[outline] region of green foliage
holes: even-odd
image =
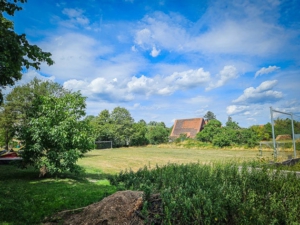
[[[21,7],[17,6],[17,2],[25,3],[27,0],[16,0],[12,3],[5,0],[1,0],[0,5],[0,41],[0,53],[1,51],[0,60],[0,85],[1,89],[9,85],[14,85],[15,81],[20,80],[22,76],[22,67],[39,69],[41,62],[45,62],[49,65],[52,65],[54,63],[50,57],[52,53],[44,52],[38,46],[34,45],[30,45],[26,38],[25,34],[18,35],[14,30],[13,22],[4,17],[3,13],[7,13],[10,16],[14,16],[15,11],[18,11],[22,9]],[[3,95],[0,89],[0,104],[3,100]]]
[[[117,146],[128,146],[130,143],[131,138],[133,131],[132,126],[134,122],[133,118],[132,118],[130,113],[127,109],[120,107],[116,107],[111,113],[110,118],[113,125],[114,141]]]
[[[279,118],[275,120],[274,121],[275,126],[274,127],[276,137],[278,135],[290,134],[292,138],[292,123],[291,119],[287,118],[285,119],[281,119]],[[294,132],[297,133],[295,134],[300,133],[300,122],[294,121],[293,120],[294,126]]]
[[[131,142],[130,144],[134,146],[140,146],[147,145],[149,142],[147,138],[146,139],[147,127],[146,122],[144,120],[140,120],[138,123],[134,123],[132,129],[133,127],[133,133],[131,137]]]
[[[204,115],[204,118],[209,121],[210,120],[215,120],[216,118],[216,116],[213,112],[209,111]]]
[[[203,130],[196,135],[197,140],[204,142],[208,142],[212,143],[214,136],[218,134],[221,130],[221,122],[215,119],[213,119],[209,121],[208,124],[205,125]]]
[[[97,117],[93,121],[93,125],[95,129],[96,133],[96,139],[103,141],[113,141],[113,145],[117,147],[124,146],[128,146],[130,143],[134,132],[133,127],[134,121],[130,113],[127,109],[120,107],[116,107],[111,113],[107,110],[101,111]]]
[[[278,172],[270,172],[266,169],[258,170],[254,168],[258,164],[249,165],[245,164],[240,168],[235,162],[224,164],[219,164],[207,165],[195,164],[181,165],[171,164],[153,169],[144,168],[135,173],[131,171],[126,171],[112,178],[111,182],[116,185],[120,183],[127,188],[135,190],[144,190],[148,193],[148,197],[152,193],[160,193],[163,204],[163,218],[161,218],[161,224],[296,224],[300,223],[300,217],[299,213],[300,207],[299,203],[300,197],[298,193],[300,184],[293,173],[285,176]]]
[[[32,106],[28,113],[29,122],[20,126],[20,140],[24,140],[24,152],[22,156],[25,164],[33,165],[35,168],[39,169],[44,166],[47,168],[47,172],[52,174],[64,172],[64,171],[77,172],[76,162],[84,153],[93,148],[93,140],[90,127],[86,121],[81,119],[85,114],[85,98],[79,93],[68,93],[61,97],[49,96],[44,96],[36,97],[32,104]]]
[[[257,143],[258,141],[256,133],[251,129],[240,128],[236,122],[232,121],[232,119],[231,119],[227,122],[225,127],[221,127],[222,125],[220,121],[216,120],[210,120],[207,125],[205,125],[203,130],[196,135],[196,139],[202,142],[207,142],[211,143],[215,146],[219,147],[223,147],[235,145],[245,145],[248,147],[254,147]]]
[[[165,143],[168,141],[169,135],[169,129],[165,127],[165,124],[163,123],[158,123],[154,126],[148,125],[147,129],[148,129],[146,134],[146,138],[147,138],[150,144],[154,144],[154,145],[158,144]]]
[[[32,106],[33,101],[40,96],[61,96],[69,92],[60,85],[51,81],[43,81],[36,78],[26,84],[15,87],[5,98],[5,103],[1,105],[2,110],[0,114],[0,134],[1,134],[6,146],[11,141],[15,134],[17,125],[19,126],[28,123],[28,114]]]
[[[255,125],[250,127],[251,130],[256,134],[258,141],[262,141],[264,140],[268,141],[272,136],[271,124],[269,122],[268,124],[260,126],[261,125]]]
[[[234,132],[232,129],[221,128],[218,133],[214,136],[212,141],[213,145],[220,147],[230,146],[232,142],[232,140],[229,135],[230,134]]]
[[[12,108],[10,106],[6,105],[4,106],[3,106],[0,112],[0,136],[2,139],[0,144],[2,147],[4,143],[5,147],[5,149],[8,149],[9,142],[11,141],[14,136],[16,128],[15,125],[16,118],[16,114],[12,112]]]

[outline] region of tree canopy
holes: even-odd
[[[209,111],[204,115],[204,118],[207,120],[211,120],[216,119],[216,116],[213,112]]]
[[[45,62],[49,65],[51,65],[55,62],[50,58],[52,53],[41,51],[43,50],[36,45],[31,45],[26,38],[26,34],[18,34],[14,31],[14,27],[13,22],[3,16],[4,12],[5,13],[10,16],[14,16],[15,12],[23,9],[16,4],[19,2],[24,4],[27,0],[16,0],[12,1],[2,0],[0,2],[0,70],[0,105],[3,100],[3,96],[2,89],[7,86],[14,85],[16,81],[20,80],[22,77],[22,71],[21,73],[23,67],[28,68],[32,67],[38,70],[40,67],[41,62]]]
[[[76,162],[84,153],[93,148],[94,140],[91,134],[91,130],[87,121],[82,119],[85,114],[85,99],[80,93],[76,92],[74,93],[68,93],[63,96],[40,96],[34,99],[32,106],[29,110],[29,114],[28,123],[22,124],[19,130],[19,137],[24,143],[24,152],[22,155],[24,163],[32,165],[37,169],[44,168],[51,174],[60,173],[66,171],[74,172],[78,171],[78,167],[76,166]]]

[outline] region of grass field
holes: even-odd
[[[173,148],[152,146],[146,147],[136,147],[99,150],[94,150],[86,154],[85,157],[79,160],[78,164],[86,168],[94,168],[102,170],[105,173],[112,173],[114,174],[126,169],[131,169],[135,171],[145,166],[155,167],[157,165],[165,165],[169,163],[185,164],[191,162],[208,163],[218,161],[240,160],[245,161],[257,159],[258,154],[258,150],[226,150],[222,149],[214,150],[209,150],[177,148]]]
[[[110,184],[109,180],[116,176],[111,175],[130,168],[135,171],[147,165],[141,172],[143,178],[148,178],[142,174],[149,174],[149,180],[152,176],[152,172],[158,171],[156,165],[162,166],[171,163],[176,163],[177,165],[171,164],[164,168],[168,171],[173,168],[183,169],[183,174],[170,175],[166,174],[166,181],[180,177],[186,178],[195,174],[201,176],[202,172],[209,171],[210,165],[202,165],[214,162],[230,162],[228,169],[231,171],[233,165],[238,161],[250,161],[258,158],[258,150],[228,150],[224,149],[212,150],[208,150],[180,148],[171,148],[167,146],[160,147],[156,146],[147,146],[149,147],[129,148],[124,148],[101,150],[94,150],[86,154],[84,158],[80,159],[78,163],[85,169],[85,173],[79,175],[64,174],[58,177],[52,177],[38,178],[39,172],[32,169],[22,170],[9,165],[0,165],[0,185],[2,192],[0,196],[0,224],[10,225],[17,224],[40,224],[44,219],[60,211],[83,207],[98,201],[107,196],[117,191],[119,187],[118,182],[114,185]],[[135,174],[129,173],[129,177],[124,180],[120,180],[122,185],[133,180],[136,182],[137,187],[155,188],[155,182],[144,181],[141,179],[135,179]],[[225,182],[219,182],[218,176],[211,186],[216,187],[233,188],[227,182],[232,180],[231,178]],[[212,178],[209,176],[199,180],[209,180],[218,175],[223,176],[222,174],[231,174],[220,168],[221,173],[211,173]],[[298,190],[298,181],[293,180],[286,186],[293,190]],[[270,189],[268,193],[274,191],[274,196],[277,195],[279,189],[272,189],[273,185],[263,183],[261,185]],[[256,184],[258,180],[240,177],[242,185],[244,181],[249,181],[256,180],[253,184]],[[161,191],[163,195],[165,190],[177,190],[177,182],[174,187],[167,188]],[[291,206],[293,209],[298,210],[298,198],[290,202],[292,203],[297,202],[296,206]],[[211,188],[198,187],[204,190],[215,190]],[[189,164],[195,162],[201,163],[193,166]],[[188,195],[183,194],[183,198],[188,200]],[[230,200],[234,192],[229,191]],[[281,202],[282,198],[276,198],[276,202]],[[174,208],[174,212],[178,213],[180,209]],[[200,171],[198,172],[189,172],[190,169]],[[293,197],[296,196],[292,192],[288,195]],[[278,212],[283,212],[286,210],[280,208]],[[217,196],[212,191],[210,196]],[[298,217],[294,220],[294,216],[291,221],[298,221]],[[186,166],[180,166],[177,164],[187,164]],[[201,182],[204,184],[210,184],[210,182]],[[180,181],[182,186],[186,183]],[[281,218],[289,218],[284,215]],[[281,182],[278,187],[282,188]],[[244,193],[242,190],[237,193]],[[187,176],[187,172],[192,174]],[[128,187],[133,187],[130,183]],[[275,179],[271,179],[271,183]],[[283,183],[287,183],[284,179]],[[258,190],[262,190],[259,186]],[[221,189],[217,188],[216,191]],[[208,199],[212,198],[207,196]]]

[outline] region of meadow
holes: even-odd
[[[214,162],[222,162],[235,160],[236,161],[247,161],[257,159],[259,153],[257,149],[251,150],[249,149],[245,150],[235,149],[237,150],[229,149],[201,149],[181,148],[177,148],[167,145],[160,146],[134,147],[97,150],[93,150],[86,154],[85,157],[79,160],[78,164],[86,168],[94,168],[99,169],[106,173],[115,174],[123,170],[128,169],[135,171],[146,166],[154,167],[157,165],[161,166],[170,163],[182,164],[191,163],[196,163],[198,162],[202,164]],[[268,157],[271,157],[271,152],[268,152]]]
[[[17,224],[40,224],[52,215],[61,211],[81,208],[98,201],[118,190],[141,190],[145,192],[145,206],[142,212],[145,218],[150,218],[148,210],[148,203],[150,195],[160,193],[163,210],[160,214],[152,215],[151,220],[159,224],[300,224],[300,215],[296,212],[300,211],[298,190],[300,189],[300,183],[293,173],[287,176],[283,176],[278,172],[271,175],[266,169],[253,172],[249,172],[247,168],[260,166],[264,168],[265,162],[252,161],[258,159],[258,150],[202,149],[171,148],[167,146],[150,146],[137,148],[124,148],[101,150],[94,150],[88,153],[78,163],[85,171],[78,175],[68,174],[52,177],[38,178],[39,172],[31,169],[23,170],[10,165],[0,165],[0,185],[1,189],[0,202],[0,224],[8,225]],[[240,166],[244,167],[241,171]]]

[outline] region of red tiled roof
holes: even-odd
[[[194,138],[198,132],[202,130],[205,123],[204,119],[202,118],[194,118],[190,119],[181,119],[175,120],[175,121],[170,138],[177,138],[181,135],[179,134],[187,134],[187,137]]]

